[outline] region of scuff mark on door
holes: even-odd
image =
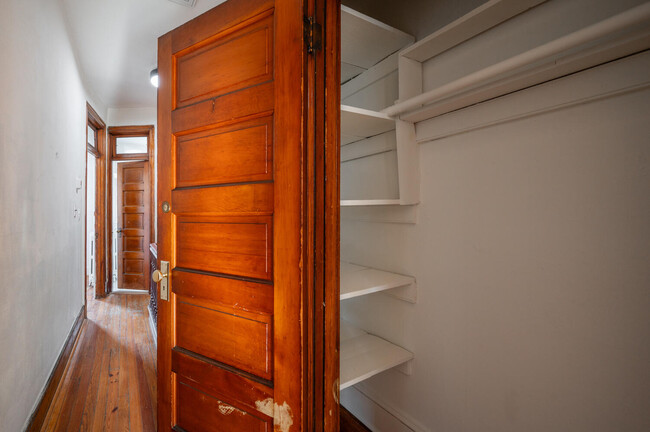
[[[256,401],[255,403],[256,409],[260,412],[269,416],[269,417],[273,417],[274,413],[273,399],[272,398],[268,398],[262,401]]]
[[[293,424],[293,420],[290,406],[285,402],[281,405],[276,404],[278,403],[274,403],[274,422],[275,430],[281,432],[289,432],[290,428]]]

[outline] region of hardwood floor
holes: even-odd
[[[46,417],[42,431],[113,431],[148,432],[156,430],[156,349],[150,328],[147,306],[149,297],[145,295],[112,294],[103,299],[87,298],[88,318],[84,323],[69,364]]]

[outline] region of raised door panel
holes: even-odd
[[[177,305],[176,314],[177,325],[176,330],[177,346],[213,360],[230,365],[247,372],[268,380],[271,380],[271,354],[272,344],[269,317],[261,314],[256,316],[229,313],[212,308],[179,301]]]
[[[195,219],[179,218],[176,227],[176,263],[177,267],[238,276],[270,280],[272,273],[272,225],[270,217],[231,217],[221,218]]]
[[[273,136],[272,117],[239,123],[234,126],[219,128],[205,132],[179,137],[176,143],[176,182],[178,187],[225,183],[239,181],[272,180],[272,142]]]
[[[267,419],[263,419],[247,412],[236,408],[217,398],[192,387],[181,380],[177,386],[177,425],[186,431],[207,432],[267,432],[272,430],[272,422]]]
[[[273,53],[273,17],[270,11],[259,17],[257,22],[247,23],[221,33],[189,48],[175,56],[177,77],[176,106],[179,107],[217,96],[272,79]]]

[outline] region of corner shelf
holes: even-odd
[[[396,129],[395,120],[380,112],[344,105],[341,105],[341,146],[345,145]]]
[[[344,82],[363,72],[388,56],[414,42],[414,37],[345,6],[341,6],[341,40],[345,41],[341,48],[341,77]]]
[[[384,371],[412,360],[415,356],[410,352],[383,339],[365,332],[342,320],[341,323],[340,362],[341,366],[340,377],[340,391]]]
[[[403,275],[361,266],[345,262],[341,262],[340,269],[340,299],[343,300],[359,296],[388,290],[402,287],[413,286],[415,282],[415,278]]]

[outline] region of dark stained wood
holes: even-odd
[[[48,411],[52,405],[58,387],[62,380],[67,365],[80,332],[85,316],[85,304],[80,311],[71,329],[65,342],[64,347],[45,386],[45,390],[32,415],[28,423],[26,431],[31,432],[40,431],[46,418]]]
[[[204,300],[222,308],[229,308],[233,310],[242,310],[252,312],[257,312],[271,315],[273,310],[273,286],[269,283],[260,283],[256,281],[244,280],[236,278],[218,277],[214,275],[177,270],[172,274],[172,287],[175,294],[189,299]]]
[[[340,432],[371,432],[369,428],[368,428],[346,409],[344,407],[340,407]]]
[[[229,187],[202,188],[172,191],[172,196],[175,214],[182,215],[219,215],[243,213],[265,215],[271,215],[273,211],[273,183],[257,183],[255,184],[240,184]]]
[[[106,200],[107,194],[107,184],[106,180],[107,172],[106,137],[106,125],[94,109],[87,102],[87,126],[90,126],[97,131],[97,146],[89,151],[96,156],[95,212],[95,221],[96,225],[95,230],[97,234],[95,245],[95,263],[96,267],[95,272],[96,277],[95,286],[95,298],[104,297],[106,294],[106,286],[108,270],[107,256],[109,255],[108,246],[111,243],[106,240],[110,238],[110,231],[107,225]],[[84,245],[87,244],[86,234],[87,230],[85,225],[84,230]],[[87,166],[86,173],[85,191],[87,200]],[[86,268],[84,263],[84,281],[87,281]],[[87,222],[85,216],[84,218],[84,226]],[[85,144],[88,152],[88,146]],[[83,261],[86,262],[86,256]]]
[[[325,247],[325,220],[316,223],[317,211],[332,207],[325,189],[325,167],[325,127],[315,117],[326,113],[313,107],[324,102],[324,91],[315,92],[315,80],[324,77],[325,61],[317,62],[305,52],[303,16],[314,11],[315,0],[229,0],[159,39],[158,142],[158,203],[169,202],[172,210],[166,214],[158,207],[159,259],[170,262],[170,301],[159,301],[158,332],[159,430],[269,430],[274,416],[274,430],[285,432],[314,430],[312,425],[323,422],[322,408],[316,415],[314,400],[323,400],[326,391],[337,397],[336,376],[324,389],[324,359],[316,360],[316,356],[338,356],[337,352],[325,352],[325,337],[313,337],[330,311],[324,309],[326,252],[316,259],[315,247]],[[338,429],[338,420],[328,430]],[[326,126],[338,127],[338,122]]]
[[[275,406],[283,408],[284,412],[278,409],[276,413],[278,423],[291,423],[290,431],[308,431],[306,405],[311,396],[308,391],[307,378],[310,374],[310,365],[302,362],[308,348],[307,340],[307,292],[311,291],[311,281],[304,279],[300,264],[304,257],[305,247],[303,234],[305,212],[312,197],[308,193],[314,186],[303,175],[305,165],[310,163],[305,160],[306,132],[303,128],[307,106],[314,103],[303,91],[306,84],[304,67],[307,55],[304,43],[304,7],[306,3],[287,0],[277,0],[275,6],[276,45],[275,50],[275,125],[274,177],[276,185],[274,223],[274,237],[277,242],[274,259],[275,290],[274,295],[274,347],[275,353],[274,388]]]
[[[272,421],[268,418],[261,418],[236,408],[208,394],[196,389],[179,379],[177,399],[177,423],[183,430],[209,432],[235,431],[266,432],[272,430]]]
[[[268,411],[267,401],[273,401],[273,390],[265,384],[258,382],[240,374],[235,374],[213,364],[201,360],[184,350],[175,347],[172,353],[172,370],[184,379],[183,380],[198,389],[214,395],[224,401],[244,411],[254,410],[257,415],[263,414],[268,416],[273,411]],[[232,392],[236,394],[237,398],[228,395]],[[265,402],[260,405],[260,401]]]
[[[148,201],[150,194],[149,166],[147,162],[127,162],[118,164],[117,187],[117,199],[118,229],[122,229],[117,238],[118,252],[118,287],[126,289],[148,290],[149,259],[148,246],[150,242],[149,220],[150,216],[150,209]]]
[[[172,133],[179,133],[183,132],[187,133],[201,131],[209,128],[224,127],[231,124],[268,116],[273,112],[274,90],[274,83],[267,83],[245,89],[213,99],[201,102],[185,107],[177,109],[172,112]]]
[[[271,329],[270,316],[259,314],[246,314],[242,311],[237,315],[228,312],[188,303],[178,301],[176,307],[176,330],[177,346],[219,362],[224,363],[268,380],[272,379],[272,347],[270,337],[272,333]]]
[[[175,229],[176,235],[176,266],[183,268],[268,280],[272,278],[273,233],[272,218],[267,216],[225,216],[223,217],[178,217]]]
[[[182,187],[246,181],[272,180],[272,166],[273,136],[272,117],[269,117],[238,123],[232,126],[206,131],[201,133],[186,135],[178,138],[176,144],[176,187]],[[211,158],[206,158],[204,154],[210,154]]]
[[[176,108],[184,106],[200,100],[211,98],[270,80],[273,72],[273,22],[272,11],[270,10],[229,29],[228,34],[220,33],[217,37],[210,38],[183,51],[177,53],[176,76]]]
[[[122,430],[150,432],[155,430],[156,391],[155,368],[155,349],[148,321],[147,307],[148,297],[144,295],[112,295],[106,298],[94,300],[88,292],[88,318],[84,323],[60,384],[40,431],[80,430],[84,431],[107,430]]]
[[[340,329],[340,205],[340,59],[341,30],[340,0],[327,0],[323,3],[319,1],[320,9],[324,9],[323,26],[323,51],[317,53],[317,58],[322,58],[325,71],[322,95],[316,99],[324,98],[324,104],[317,104],[317,107],[322,107],[324,115],[317,115],[317,129],[322,130],[321,138],[316,138],[317,148],[321,149],[323,163],[322,167],[324,175],[316,175],[317,190],[323,190],[323,226],[317,226],[317,232],[323,234],[323,247],[316,243],[316,251],[323,250],[322,262],[316,262],[317,281],[322,280],[324,293],[324,308],[322,318],[318,317],[317,322],[323,322],[324,338],[322,345],[324,365],[323,382],[323,407],[322,416],[323,430],[330,432],[337,431],[339,423]]]
[[[172,110],[172,37],[170,32],[158,38],[158,70],[160,78],[157,99],[158,152],[157,156],[158,172],[158,204],[157,208],[158,232],[157,244],[158,248],[158,263],[162,260],[170,261],[171,255],[172,234],[170,229],[172,221],[172,213],[163,213],[162,208],[162,202],[172,203],[171,195],[172,183],[171,173],[172,167],[172,125],[170,114]],[[160,289],[158,289],[157,346],[157,416],[158,432],[167,432],[173,429],[175,418],[172,408],[172,385],[176,383],[172,370],[171,352],[172,348],[172,328],[171,303],[160,298]],[[172,280],[170,289],[174,289]]]
[[[178,52],[201,42],[208,40],[216,35],[231,31],[239,24],[268,10],[273,7],[273,0],[240,0],[233,2],[226,2],[218,8],[214,8],[188,22],[184,25],[174,30],[174,36],[171,47],[171,52]]]
[[[110,179],[112,175],[112,164],[113,160],[144,160],[148,163],[149,181],[148,204],[149,238],[154,239],[156,234],[155,231],[153,212],[155,211],[154,204],[154,196],[156,188],[154,184],[155,175],[153,175],[155,158],[154,155],[154,137],[155,129],[153,125],[135,126],[113,126],[108,128],[108,148],[106,166],[106,177]],[[139,154],[116,155],[116,139],[119,137],[136,137],[141,136],[147,137],[147,153]],[[107,248],[106,266],[109,277],[107,278],[106,289],[106,293],[112,292],[112,280],[113,256],[111,249],[109,240]],[[107,238],[112,240],[111,229],[112,231],[112,199],[108,199],[107,202],[106,224]],[[105,186],[106,193],[108,197],[112,197],[112,182],[108,181]],[[150,273],[145,271],[144,287],[147,287],[150,283]]]

